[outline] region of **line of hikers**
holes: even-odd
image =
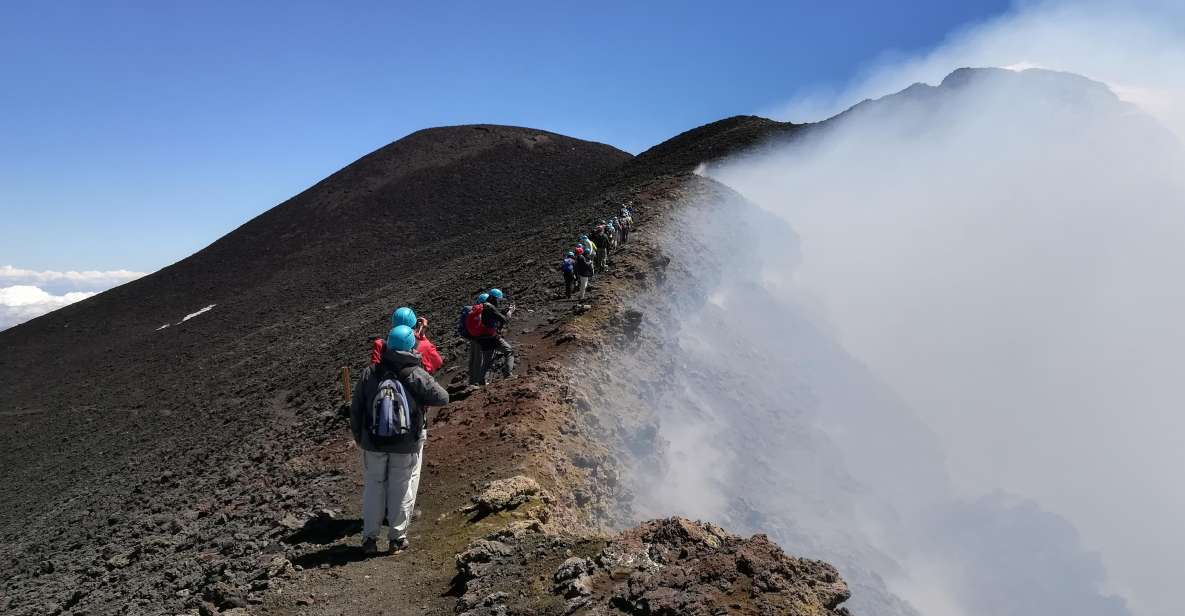
[[[397,552],[408,548],[407,533],[414,513],[427,431],[428,407],[448,405],[450,394],[431,376],[443,366],[443,358],[427,336],[428,320],[417,316],[412,308],[403,305],[391,314],[392,327],[385,338],[373,339],[369,364],[363,371],[354,388],[350,408],[350,424],[354,442],[361,448],[364,478],[362,548],[365,554],[377,554],[377,539],[384,519],[388,520],[390,552]],[[514,365],[514,349],[501,333],[514,313],[514,305],[499,288],[493,288],[478,295],[475,302],[463,308],[457,324],[457,334],[470,341],[469,388],[485,386],[488,371],[500,360],[503,377],[511,378]],[[622,206],[620,215],[599,223],[591,237],[581,234],[579,243],[567,253],[560,269],[564,272],[566,298],[571,298],[574,283],[579,282],[580,299],[584,300],[589,281],[597,271],[606,271],[611,251],[626,242],[634,220],[628,208]]]
[[[611,264],[610,256],[618,246],[627,242],[629,233],[633,225],[632,214],[627,206],[622,206],[619,215],[603,221],[596,226],[591,236],[584,234],[580,235],[578,242],[566,253],[559,267],[565,281],[565,299],[571,299],[574,289],[579,292],[579,300],[585,300],[590,282],[597,272],[606,271]]]

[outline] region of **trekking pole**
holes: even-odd
[[[346,403],[350,402],[351,393],[350,388],[350,384],[349,367],[344,365],[341,369],[341,374],[343,389],[343,399]]]

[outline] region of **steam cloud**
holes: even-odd
[[[855,586],[857,605],[881,613],[914,613],[881,591],[890,590],[927,616],[1058,613],[1107,616],[1176,614],[1185,559],[1185,495],[1179,476],[1185,465],[1185,364],[1178,359],[1185,345],[1185,292],[1178,281],[1185,266],[1185,156],[1176,135],[1185,135],[1185,10],[1168,3],[1059,2],[1024,5],[1003,18],[965,30],[928,56],[878,67],[842,95],[797,100],[787,113],[801,118],[920,81],[936,83],[957,66],[1045,67],[1082,73],[1106,84],[1048,71],[955,73],[941,90],[918,86],[878,103],[862,105],[787,146],[705,170],[766,210],[739,224],[769,230],[768,214],[788,223],[799,236],[756,244],[757,255],[738,256],[737,243],[706,238],[705,246],[727,269],[700,315],[684,315],[679,349],[688,366],[744,365],[750,375],[722,397],[683,374],[686,397],[663,404],[664,437],[672,443],[667,488],[642,497],[644,513],[679,512],[722,518],[743,529],[768,531],[790,548],[836,562]]]
[[[889,55],[869,66],[861,77],[838,92],[825,89],[809,90],[788,104],[771,112],[774,117],[798,122],[823,120],[865,99],[879,97],[917,83],[936,83],[954,68],[969,66],[990,66],[1010,68],[1046,68],[1076,73],[1108,84],[1123,99],[1137,104],[1185,139],[1185,109],[1179,104],[1185,97],[1185,72],[1180,68],[1185,62],[1185,4],[1174,0],[1040,0],[1019,2],[1006,15],[968,27],[951,35],[944,44],[924,55],[904,58]]]

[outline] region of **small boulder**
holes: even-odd
[[[274,556],[267,565],[267,578],[273,578],[288,577],[294,573],[293,565],[288,559],[282,556]]]
[[[570,598],[592,595],[592,580],[591,575],[595,568],[593,562],[585,558],[571,557],[564,561],[553,575],[554,586],[553,593],[560,594]]]
[[[547,503],[551,503],[551,497],[549,493],[538,485],[534,479],[520,475],[513,477],[494,481],[486,485],[480,494],[472,498],[473,503],[461,510],[465,512],[476,512],[481,515],[486,515],[508,509],[512,509],[535,498]]]

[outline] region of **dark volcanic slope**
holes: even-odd
[[[381,272],[387,281],[400,272],[413,276],[430,263],[407,259],[407,251],[419,251],[421,259],[448,259],[463,240],[496,246],[500,236],[542,216],[560,213],[602,173],[630,159],[629,155],[611,147],[529,129],[479,125],[419,131],[366,156],[291,199],[262,214],[195,255],[150,276],[4,332],[0,337],[7,351],[0,367],[0,382],[19,405],[30,400],[29,390],[35,389],[37,401],[47,393],[39,386],[22,387],[18,372],[50,364],[70,374],[76,368],[113,364],[111,354],[144,342],[135,359],[165,343],[153,330],[211,303],[219,303],[219,314],[283,298],[282,304],[314,303],[353,292],[361,284],[376,284],[365,275]],[[59,345],[68,345],[77,331],[86,331],[87,343],[68,354],[58,353]]]
[[[340,477],[298,456],[324,439],[344,436],[341,425],[324,423],[341,402],[338,366],[359,366],[370,336],[387,330],[391,308],[406,302],[433,321],[436,344],[454,367],[461,348],[450,330],[458,306],[481,288],[499,284],[522,303],[538,302],[553,281],[538,277],[542,255],[548,258],[593,215],[584,200],[599,178],[632,158],[611,147],[529,129],[495,126],[466,126],[419,131],[365,157],[253,220],[193,256],[152,275],[0,333],[0,565],[7,571],[0,585],[0,613],[51,614],[76,604],[99,613],[160,613],[168,603],[191,601],[173,590],[210,588],[227,559],[250,563],[275,536],[274,521],[288,512],[342,504],[323,495]]]
[[[157,448],[166,459],[201,441],[265,428],[269,419],[249,410],[302,387],[328,390],[334,376],[325,369],[361,343],[360,323],[372,333],[384,331],[383,314],[394,300],[442,307],[434,321],[449,321],[442,306],[453,306],[500,273],[499,283],[529,296],[532,280],[514,277],[514,265],[543,246],[520,243],[525,234],[545,224],[562,225],[573,204],[599,176],[632,158],[609,146],[523,128],[477,125],[419,131],[370,154],[247,223],[200,252],[157,273],[0,333],[0,390],[4,396],[0,460],[5,489],[0,497],[0,530],[9,531],[71,497],[72,491],[89,489],[85,481],[121,470],[123,459]],[[211,304],[216,307],[183,323],[182,318]]]
[[[793,135],[809,125],[777,121],[757,116],[734,116],[686,131],[640,154],[627,169],[630,174],[652,176],[691,172],[700,164],[715,161],[747,150],[773,140]]]
[[[498,587],[515,591],[520,614],[565,613],[563,589],[553,589],[551,567],[569,564],[570,546],[600,554],[569,582],[595,586],[595,600],[638,615],[665,604],[680,613],[705,603],[746,606],[736,613],[766,613],[789,600],[804,613],[837,613],[847,589],[826,564],[791,559],[763,538],[743,540],[713,527],[669,520],[607,542],[585,534],[615,518],[629,502],[616,453],[625,441],[648,451],[658,446],[644,413],[594,408],[572,386],[582,376],[598,389],[615,367],[604,363],[603,345],[620,339],[633,319],[623,308],[628,297],[665,280],[662,225],[692,190],[712,202],[720,186],[686,172],[704,149],[697,138],[648,154],[640,164],[611,147],[524,128],[469,126],[421,131],[379,150],[251,221],[197,254],[155,274],[1,333],[0,530],[0,612],[19,614],[150,614],[226,610],[248,601],[257,614],[379,614],[417,604],[421,613],[501,614]],[[330,507],[357,517],[357,457],[337,409],[341,402],[338,367],[363,364],[370,335],[385,331],[392,306],[407,303],[432,320],[434,338],[448,362],[441,381],[459,380],[463,345],[450,331],[459,303],[492,284],[509,291],[522,309],[511,334],[522,354],[517,379],[499,382],[434,414],[415,547],[401,558],[354,562],[352,519],[310,513]],[[610,214],[619,200],[634,200],[641,229],[610,276],[598,278],[593,309],[578,310],[556,298],[552,260],[581,230]],[[554,494],[550,514],[506,529],[504,515],[467,519],[456,514],[482,482],[519,473],[531,475]],[[752,137],[750,128],[726,127],[700,134],[718,155]],[[534,556],[495,567],[482,559],[489,548],[512,557],[512,547]],[[687,591],[685,569],[716,580]],[[652,558],[681,565],[664,573],[654,570]],[[376,593],[372,577],[401,580]],[[639,576],[619,577],[623,570],[639,567]],[[499,541],[479,539],[492,530]]]

